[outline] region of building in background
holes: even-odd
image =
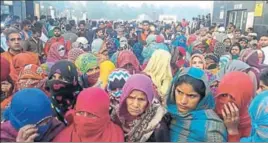
[[[226,27],[231,21],[238,28],[244,31],[249,27],[253,27],[255,32],[258,33],[258,37],[268,32],[268,1],[214,1],[213,8],[212,24],[213,23],[222,24]]]
[[[36,16],[40,17],[40,2],[38,1],[27,1],[23,0],[17,1],[18,0],[15,0],[11,1],[1,1],[1,15],[6,14],[10,15],[14,15],[18,16],[22,19],[26,19],[25,18],[30,15],[32,16]]]

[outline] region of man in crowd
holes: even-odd
[[[7,38],[8,51],[7,51],[3,53],[1,53],[1,57],[3,57],[10,63],[11,63],[14,56],[18,54],[23,52],[23,49],[21,45],[22,40],[21,37],[20,33],[17,31],[15,31],[11,29],[11,30],[8,31],[7,35],[6,39]]]
[[[45,55],[47,56],[48,53],[50,48],[53,43],[58,42],[65,46],[65,47],[67,50],[68,51],[70,50],[71,46],[71,42],[69,40],[65,40],[63,36],[61,36],[61,29],[59,27],[55,27],[54,30],[54,38],[53,36],[50,40],[46,42],[44,50]]]
[[[70,40],[71,42],[72,43],[73,43],[77,40],[78,36],[70,30],[72,29],[72,28],[70,24],[66,24],[65,29],[66,27],[66,32],[61,36],[63,36],[65,40]]]
[[[28,39],[22,42],[23,43],[22,46],[25,52],[26,51],[33,52],[38,54],[40,58],[41,57],[44,55],[43,50],[43,44],[41,40],[40,41],[41,34],[42,32],[40,31],[42,30],[36,27],[33,27],[32,30],[32,36]]]
[[[85,25],[85,21],[80,21],[79,24],[79,29],[77,33],[77,36],[80,37],[84,37],[89,41],[90,40],[89,37],[89,33],[88,29],[86,29]]]
[[[150,22],[146,20],[145,19],[142,23],[142,32],[140,36],[141,36],[141,40],[144,44],[146,41],[147,37],[149,34],[149,28]]]
[[[22,21],[21,28],[22,26],[22,31],[20,32],[22,40],[27,40],[28,39],[32,36],[32,32],[31,29],[32,25],[31,21],[26,19],[27,20]]]
[[[248,48],[248,39],[245,37],[241,37],[240,39],[239,37],[239,42],[241,46],[242,49],[244,49]]]

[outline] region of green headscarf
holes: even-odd
[[[81,55],[76,59],[75,64],[77,68],[78,69],[84,74],[86,74],[88,71],[89,70],[98,66],[98,63],[97,56],[93,55],[95,54],[90,53],[86,53]]]

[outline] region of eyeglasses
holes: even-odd
[[[13,42],[15,41],[18,40],[16,41],[21,41],[23,39],[19,38],[12,38],[9,40]]]

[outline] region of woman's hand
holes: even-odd
[[[228,104],[224,104],[224,109],[222,109],[222,113],[224,121],[224,123],[227,129],[229,135],[235,135],[239,134],[238,128],[239,122],[239,110],[235,104],[233,103],[228,102]]]
[[[16,142],[34,142],[34,139],[40,135],[37,133],[38,129],[34,126],[36,125],[27,125],[23,127],[19,130],[18,135],[16,139]]]

